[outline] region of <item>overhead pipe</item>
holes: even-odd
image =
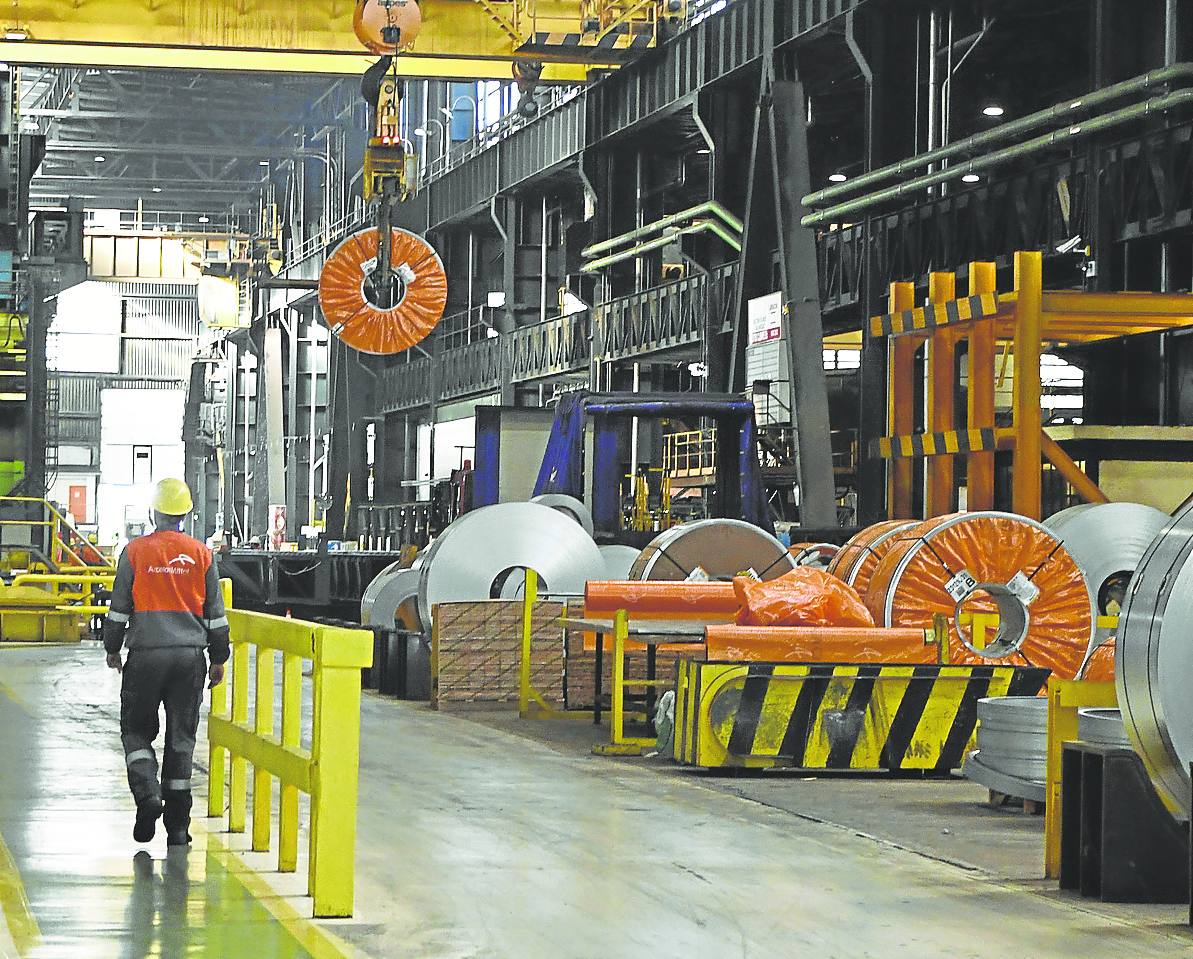
[[[589,246],[582,251],[582,257],[590,258],[618,247],[647,235],[666,229],[705,214],[711,214],[718,217],[735,232],[741,233],[744,227],[741,221],[716,201],[707,201],[694,207],[668,216],[613,238]]]
[[[1038,153],[1045,149],[1086,137],[1157,112],[1163,112],[1193,102],[1193,89],[1185,89],[1124,108],[959,164],[804,216],[801,220],[802,226],[815,226],[835,221],[839,218],[965,175]]]
[[[916,155],[833,186],[808,194],[801,199],[806,207],[821,206],[827,201],[934,164],[938,161],[985,148],[1011,138],[1015,135],[1037,129],[1059,119],[1067,119],[1076,111],[1098,106],[1163,83],[1193,79],[1193,63],[1180,63],[1148,72],[1018,119],[1004,123],[992,129]]]
[[[631,248],[588,263],[581,267],[581,273],[591,273],[631,258],[635,258],[665,246],[682,236],[693,235],[704,232],[711,232],[725,242],[735,252],[740,253],[742,241],[713,220],[704,220],[694,225],[680,229],[672,229],[660,236]]]

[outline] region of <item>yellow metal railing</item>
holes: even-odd
[[[63,571],[70,569],[102,569],[115,570],[114,562],[106,557],[75,528],[72,522],[44,498],[0,496],[0,510],[6,504],[33,504],[40,508],[42,518],[0,518],[0,526],[23,526],[49,530],[46,559]],[[95,562],[88,562],[80,553],[91,556]],[[70,545],[72,541],[76,542],[78,549]]]
[[[299,793],[310,796],[308,894],[314,899],[314,917],[352,916],[360,730],[361,669],[372,664],[373,634],[369,631],[330,627],[300,620],[228,609],[233,650],[225,682],[213,688],[208,728],[210,759],[208,817],[223,817],[226,807],[229,833],[245,832],[248,814],[248,766],[253,766],[252,850],[270,851],[273,777],[280,781],[278,871],[293,872],[298,866]],[[309,751],[302,744],[303,661],[312,662],[312,719]],[[278,653],[282,662],[280,736],[275,730],[275,667]],[[254,662],[252,693],[250,687],[250,660]]]
[[[674,477],[703,476],[715,475],[717,437],[715,427],[707,430],[697,430],[664,434],[663,468],[666,473]]]

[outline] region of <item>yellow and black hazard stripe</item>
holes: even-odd
[[[871,457],[887,459],[957,454],[997,450],[999,444],[1012,436],[1012,432],[993,428],[976,429],[905,435],[892,437],[881,437],[871,441],[870,452]]]
[[[960,666],[935,665],[745,664],[701,663],[689,667],[687,695],[680,698],[681,712],[697,709],[699,716],[676,716],[683,746],[677,741],[677,758],[701,766],[780,765],[811,769],[921,770],[943,772],[959,767],[976,728],[978,700],[986,696],[1037,694],[1047,679],[1047,669],[996,665]]]
[[[611,51],[618,50],[645,50],[654,44],[653,32],[631,32],[630,25],[624,24],[613,28],[603,34],[585,34],[577,32],[537,32],[531,37],[526,46],[530,48],[552,49],[557,51],[572,49],[585,49]]]
[[[872,317],[870,323],[871,334],[875,336],[908,334],[995,316],[999,311],[998,296],[994,293],[985,293],[938,303],[929,303],[924,306]]]

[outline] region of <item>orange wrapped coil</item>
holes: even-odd
[[[881,559],[897,541],[901,534],[918,526],[920,522],[913,520],[890,520],[878,523],[860,531],[846,542],[827,567],[828,571],[856,589],[860,596],[865,596],[871,578]]]
[[[433,248],[422,238],[413,233],[395,228],[391,230],[391,266],[402,279],[397,304],[387,309],[376,305],[365,298],[365,281],[378,257],[379,231],[370,227],[347,237],[326,260],[319,278],[319,302],[331,332],[353,348],[370,354],[389,355],[403,351],[423,340],[441,319],[447,300],[447,281],[442,263]]]
[[[625,609],[638,618],[646,617],[676,619],[714,619],[731,620],[738,611],[739,603],[732,583],[710,582],[633,581],[589,581],[585,588],[585,613],[590,616],[611,615],[619,609]]]
[[[1054,535],[1034,520],[1006,513],[978,512],[934,518],[899,536],[878,564],[867,590],[866,603],[879,625],[930,628],[933,614],[942,613],[950,620],[950,662],[968,664],[998,663],[1047,667],[1059,678],[1074,679],[1085,656],[1091,634],[1093,608],[1081,570]],[[1001,613],[990,593],[975,589],[962,605],[965,613],[999,614],[1000,628],[1023,635],[1018,650],[983,657],[966,646],[955,620],[958,604],[945,585],[961,591],[958,574],[965,572],[978,584],[994,584],[1006,605]],[[1014,596],[1039,591],[1024,607]],[[1024,613],[1021,630],[1015,630],[1015,617]],[[1014,582],[1018,573],[1030,585]],[[972,635],[972,626],[965,626],[965,636]],[[1005,644],[991,644],[992,652]]]
[[[710,625],[705,629],[708,661],[864,663],[877,662],[896,664],[932,664],[938,662],[937,646],[926,644],[925,630],[910,628],[789,627],[757,627],[730,625]]]

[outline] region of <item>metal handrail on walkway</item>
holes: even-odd
[[[342,628],[229,608],[232,653],[228,677],[212,689],[208,731],[210,749],[208,817],[223,818],[226,805],[229,833],[245,832],[248,804],[248,765],[253,765],[252,850],[270,851],[272,812],[272,777],[280,781],[278,872],[293,872],[298,868],[299,792],[310,796],[308,888],[316,918],[347,917],[353,913],[360,726],[361,669],[372,665],[373,632]],[[303,661],[311,661],[313,714],[310,750],[301,747]],[[281,724],[280,737],[274,730],[275,662],[278,652],[282,655]],[[250,715],[249,657],[255,660],[252,719]],[[230,600],[230,581],[224,581],[225,597]]]

